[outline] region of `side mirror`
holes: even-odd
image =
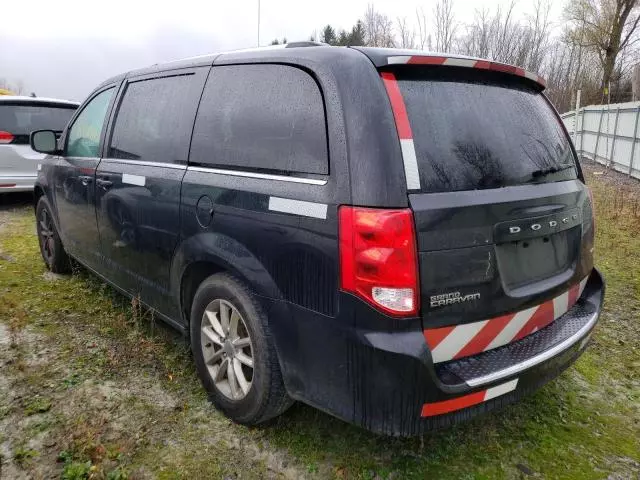
[[[39,130],[31,133],[30,136],[30,145],[32,149],[39,153],[52,154],[58,153],[56,133],[51,130]]]

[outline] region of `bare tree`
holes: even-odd
[[[457,48],[461,53],[520,66],[530,70],[536,71],[540,70],[545,60],[545,56],[549,47],[551,24],[549,20],[549,13],[551,6],[550,0],[536,0],[533,4],[533,13],[525,16],[524,20],[516,20],[514,14],[515,0],[512,0],[505,10],[498,6],[493,12],[487,9],[476,11],[473,22],[466,27],[466,32],[457,38]]]
[[[426,16],[422,7],[418,8],[420,9],[416,9],[416,15],[418,30],[418,45],[420,49],[424,49],[427,42],[428,35],[427,30],[427,25]]]
[[[407,22],[406,17],[397,17],[397,28],[399,40],[397,41],[399,47],[412,49],[416,48],[415,37],[416,39],[416,34],[414,30],[409,26]]]
[[[467,25],[458,24],[454,14],[454,0],[436,0],[432,16],[427,15],[423,7],[416,8],[414,25],[404,17],[396,18],[395,22],[369,4],[362,19],[350,30],[338,31],[336,43],[340,44],[429,49],[450,52],[457,52],[519,66],[543,75],[547,81],[547,94],[560,111],[570,110],[577,89],[582,89],[583,104],[595,103],[602,100],[602,86],[610,83],[612,100],[623,101],[631,99],[632,69],[640,60],[640,6],[640,0],[567,0],[566,16],[569,20],[562,35],[553,35],[550,17],[551,0],[535,0],[527,4],[526,13],[521,16],[516,16],[516,0],[511,0],[505,5],[477,10],[472,21]]]
[[[545,55],[545,60],[540,72],[546,79],[547,83],[546,94],[561,112],[569,110],[574,107],[575,94],[578,89],[582,90],[582,101],[584,105],[599,103],[602,99],[600,84],[602,76],[602,68],[597,55],[581,46],[567,41],[562,37],[549,42]],[[619,98],[614,93],[613,98]],[[620,90],[616,87],[616,93]]]
[[[434,10],[435,47],[437,51],[444,52],[451,52],[458,25],[455,19],[453,8],[453,0],[437,0]]]
[[[620,59],[620,54],[635,44],[639,39],[637,33],[640,17],[638,9],[638,0],[575,0],[568,3],[565,9],[565,16],[572,26],[566,33],[567,42],[582,46],[596,53],[600,61],[602,72],[601,88],[608,86],[616,69],[621,70]]]
[[[467,26],[467,32],[458,41],[461,53],[482,58],[490,58],[491,54],[491,39],[493,32],[493,21],[487,8],[482,10],[476,10],[473,23]]]
[[[527,16],[527,23],[526,27],[528,44],[526,48],[528,51],[526,63],[521,65],[528,70],[536,71],[540,70],[546,57],[547,51],[549,47],[549,40],[551,25],[549,18],[551,7],[551,0],[535,0],[533,14]]]
[[[363,21],[364,24],[366,44],[369,46],[384,47],[391,47],[395,46],[393,31],[393,23],[388,16],[380,12],[376,11],[373,4],[369,4],[365,13]]]

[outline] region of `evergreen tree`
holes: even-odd
[[[337,41],[337,45],[341,46],[345,46],[350,45],[350,35],[344,30],[340,30]]]
[[[365,30],[363,22],[359,19],[355,25],[354,25],[350,34],[349,35],[349,41],[348,45],[355,46],[365,46]]]
[[[337,41],[335,31],[331,25],[327,25],[322,29],[321,40],[323,42],[331,45],[335,45]]]

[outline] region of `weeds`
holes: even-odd
[[[45,472],[55,472],[65,478],[225,478],[303,477],[374,478],[520,478],[524,475],[551,478],[635,478],[640,471],[640,440],[637,427],[640,422],[640,381],[638,377],[640,298],[640,268],[637,260],[640,250],[640,189],[609,184],[609,178],[594,177],[586,170],[596,203],[596,262],[607,280],[606,306],[591,347],[571,369],[537,393],[512,406],[448,430],[410,440],[377,437],[298,403],[278,420],[254,429],[232,424],[208,404],[195,375],[186,343],[158,323],[155,312],[145,310],[139,298],[129,301],[77,266],[72,276],[53,282],[43,280],[30,207],[14,213],[0,240],[0,253],[14,261],[0,263],[0,322],[5,324],[16,345],[0,362],[18,400],[6,400],[0,385],[0,444],[19,445],[9,459],[32,475],[39,464]],[[29,337],[38,334],[38,349],[43,345],[55,352],[34,371],[29,362],[35,348]],[[45,430],[56,444],[47,448],[28,441]],[[25,428],[25,418],[34,424]],[[26,418],[40,412],[42,417]]]
[[[38,456],[38,452],[32,449],[27,448],[23,447],[17,447],[14,452],[14,460],[19,466],[24,467],[29,460],[34,458]]]
[[[27,403],[24,409],[25,416],[29,416],[49,411],[51,407],[51,402],[49,399],[37,397]]]
[[[92,467],[91,462],[70,462],[65,464],[61,476],[61,480],[83,480],[88,479],[91,472]]]

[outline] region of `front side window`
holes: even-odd
[[[289,173],[327,174],[329,170],[325,115],[322,94],[315,80],[306,72],[298,68],[284,65],[264,64],[260,65],[239,65],[214,67],[207,81],[196,119],[189,162],[202,165],[243,168]]]
[[[100,93],[89,102],[75,120],[69,131],[67,143],[66,155],[72,157],[95,157],[99,156],[100,137],[103,128],[108,107],[115,90],[113,87]]]
[[[108,153],[109,158],[140,160],[163,163],[186,162],[188,154],[190,135],[197,102],[188,101],[190,90],[195,74],[184,75],[158,78],[133,82],[128,85],[116,117]]]

